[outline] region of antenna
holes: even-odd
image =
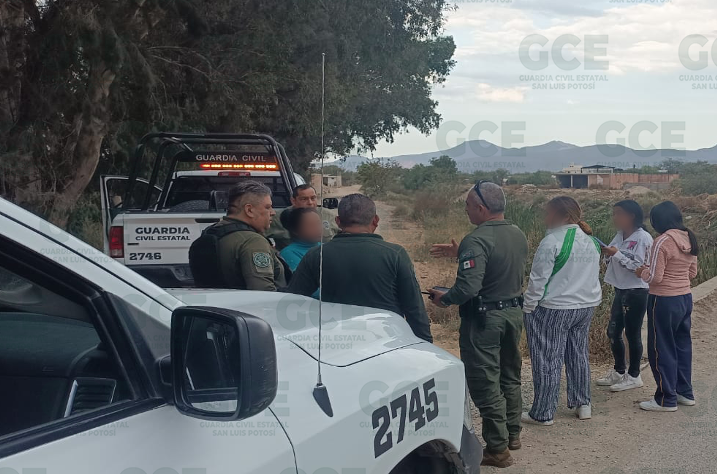
[[[322,298],[323,278],[323,233],[322,231],[320,250],[319,280],[320,284],[319,291],[319,321],[318,334],[319,338],[318,345],[318,368],[317,383],[313,391],[313,395],[318,405],[329,417],[333,417],[333,411],[326,386],[322,383],[321,364],[322,330],[322,310],[323,302]],[[323,188],[325,148],[324,143],[325,103],[325,53],[322,53],[322,65],[321,112],[321,134],[320,167],[320,187],[319,191],[320,201],[323,202]]]

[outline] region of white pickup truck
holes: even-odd
[[[268,292],[187,289],[163,290],[128,268],[36,216],[0,198],[0,466],[0,472],[11,474],[94,474],[100,472],[122,474],[419,474],[478,473],[482,449],[473,431],[462,362],[443,350],[415,337],[403,318],[381,310],[323,303],[300,296]],[[314,395],[319,365],[331,410],[317,402]]]
[[[189,247],[207,226],[220,220],[226,211],[225,192],[241,180],[250,179],[262,182],[272,189],[274,206],[278,211],[289,206],[291,190],[298,184],[303,184],[303,179],[292,171],[291,164],[282,147],[270,137],[265,135],[155,133],[143,137],[135,151],[130,176],[101,176],[101,195],[106,254],[162,287],[192,287],[193,281],[188,262]]]

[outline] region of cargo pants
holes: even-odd
[[[522,400],[521,387],[521,377],[522,359],[519,346],[523,327],[523,315],[520,307],[489,311],[483,315],[462,317],[459,335],[459,343],[461,358],[464,363],[467,382],[472,400],[480,412],[482,420],[482,434],[488,452],[499,453],[507,449],[509,438],[519,437],[521,427]]]

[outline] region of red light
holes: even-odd
[[[111,257],[116,258],[124,258],[123,226],[111,226],[109,234],[109,253]]]
[[[201,168],[206,170],[229,169],[250,169],[273,170],[278,170],[278,164],[240,164],[210,163],[205,163],[200,165]]]

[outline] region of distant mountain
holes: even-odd
[[[415,154],[381,158],[394,160],[404,167],[409,168],[417,164],[428,164],[431,158],[447,155],[455,159],[460,171],[469,172],[480,170],[488,171],[503,168],[513,173],[528,172],[539,170],[559,171],[573,163],[580,166],[586,166],[598,164],[624,169],[639,168],[645,165],[655,165],[670,158],[686,161],[696,161],[700,160],[717,163],[717,147],[694,150],[683,150],[665,149],[644,151],[636,150],[620,145],[594,145],[582,147],[558,141],[552,141],[541,145],[518,148],[503,148],[484,140],[473,140],[443,151],[437,151]],[[342,162],[335,163],[347,170],[354,171],[361,163],[375,159],[351,154]]]

